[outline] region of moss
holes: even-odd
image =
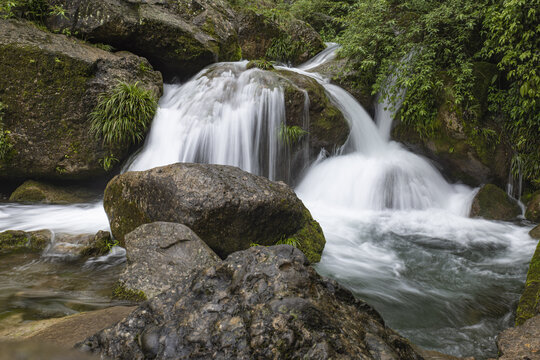
[[[474,198],[471,210],[471,216],[479,216],[487,219],[500,220],[511,220],[521,214],[521,209],[517,203],[506,194],[503,190],[492,184],[488,184],[483,187],[480,190]]]
[[[9,252],[22,250],[29,251],[41,251],[49,244],[50,236],[47,236],[44,231],[27,232],[14,230],[9,230],[4,232],[0,233],[0,252]]]
[[[521,325],[528,319],[531,318],[540,313],[540,243],[539,243],[533,256],[530,263],[524,290],[519,302],[516,314],[516,326]]]
[[[311,263],[319,262],[326,242],[321,228],[317,221],[313,219],[308,209],[306,207],[304,210],[303,226],[294,234],[287,239],[289,241],[294,242],[298,245],[296,247],[303,252]]]
[[[249,62],[246,66],[246,69],[250,69],[257,68],[263,70],[268,70],[266,71],[274,70],[274,67],[272,63],[266,60],[262,59],[260,60],[253,60]]]
[[[117,283],[113,290],[112,298],[115,299],[131,301],[136,302],[141,302],[147,300],[146,294],[141,290],[135,290],[127,288],[121,283]]]

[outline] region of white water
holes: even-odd
[[[325,231],[327,243],[318,271],[337,279],[381,311],[388,324],[418,344],[457,355],[494,355],[494,337],[499,330],[511,325],[511,313],[517,299],[535,243],[527,234],[528,228],[505,223],[467,218],[475,190],[462,185],[449,184],[427,160],[388,140],[391,127],[391,114],[380,107],[375,123],[350,94],[309,71],[333,58],[335,48],[325,52],[298,69],[288,69],[313,77],[324,86],[330,99],[344,114],[351,126],[350,137],[337,156],[317,159],[296,190]],[[246,71],[244,63],[214,64],[185,85],[167,85],[145,147],[126,167],[130,170],[140,170],[179,161],[229,164],[275,179],[285,177],[290,169],[283,169],[284,154],[277,133],[284,120],[283,92],[273,75],[256,69]],[[0,229],[49,229],[66,232],[92,232],[108,228],[107,220],[100,204],[68,206],[33,205],[0,205]]]

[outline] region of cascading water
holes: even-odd
[[[417,344],[452,354],[482,357],[495,355],[494,339],[498,331],[511,325],[512,312],[524,281],[527,264],[536,244],[527,234],[528,228],[507,223],[467,218],[475,190],[462,185],[450,185],[428,161],[407,151],[399,144],[389,141],[392,114],[380,106],[376,124],[350,94],[309,71],[334,58],[337,45],[331,45],[327,50],[297,69],[280,68],[310,76],[322,84],[332,102],[343,112],[351,127],[349,139],[336,156],[327,157],[322,154],[306,173],[296,190],[324,230],[328,242],[321,261],[316,267],[319,272],[335,278],[381,312],[387,323]],[[126,170],[142,170],[179,161],[216,163],[240,166],[245,170],[275,179],[287,178],[291,174],[286,159],[288,155],[280,144],[279,129],[285,121],[283,90],[273,74],[256,69],[246,70],[246,62],[212,65],[185,85],[167,85],[145,146],[126,166]],[[0,205],[0,230],[52,228],[57,231],[92,232],[109,227],[100,203],[91,205],[53,206]]]

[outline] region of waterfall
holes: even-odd
[[[475,190],[463,185],[448,183],[428,160],[409,151],[390,139],[392,115],[385,104],[378,104],[375,121],[350,94],[313,71],[335,57],[337,45],[331,44],[328,49],[299,68],[278,68],[312,77],[323,86],[329,99],[343,114],[350,126],[350,135],[341,149],[331,156],[323,150],[312,164],[308,147],[292,155],[279,138],[279,128],[286,124],[284,92],[277,76],[271,72],[246,68],[247,62],[214,64],[181,85],[166,85],[151,130],[143,147],[125,166],[124,170],[141,170],[177,162],[195,162],[234,165],[247,171],[274,179],[291,180],[292,172],[310,165],[295,190],[324,230],[327,241],[321,261],[315,268],[322,274],[335,278],[380,311],[388,324],[419,345],[458,356],[496,356],[493,338],[503,328],[511,326],[513,304],[519,296],[529,260],[537,243],[526,234],[530,228],[509,223],[467,218]],[[33,230],[45,228],[65,232],[93,232],[109,226],[101,203],[65,206],[0,204],[0,230],[14,229]],[[305,92],[303,123],[305,129],[309,123],[309,98]]]

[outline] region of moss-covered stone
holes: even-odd
[[[249,62],[246,66],[246,69],[250,69],[257,68],[263,70],[268,70],[266,71],[274,70],[274,66],[273,66],[272,62],[263,59],[261,60],[253,60]]]
[[[111,234],[107,231],[99,231],[94,237],[92,241],[79,252],[80,256],[87,257],[91,257],[102,256],[110,252],[111,248],[116,245],[118,245],[117,241],[112,239]]]
[[[93,198],[94,194],[83,189],[70,187],[60,187],[41,182],[30,180],[28,180],[16,189],[10,196],[9,201],[16,202],[38,203],[61,204],[80,203],[87,202]]]
[[[521,325],[528,319],[540,314],[540,242],[533,256],[530,263],[524,291],[519,302],[516,314],[516,325]]]
[[[532,238],[539,239],[540,241],[540,225],[538,225],[530,231],[529,234]]]
[[[27,232],[16,230],[8,230],[0,233],[0,252],[25,251],[42,251],[51,242],[52,234],[50,231],[46,230]]]
[[[531,195],[529,200],[527,202],[527,206],[525,216],[528,220],[538,223],[540,223],[540,191],[538,191]]]
[[[106,175],[98,161],[109,153],[90,133],[87,117],[96,104],[98,95],[116,85],[117,81],[132,82],[140,81],[140,85],[160,96],[162,84],[161,75],[152,69],[146,60],[125,52],[114,54],[62,35],[49,33],[38,29],[29,23],[12,20],[0,20],[0,101],[7,106],[3,117],[4,129],[9,131],[9,139],[12,144],[12,155],[0,163],[0,179],[15,180],[34,178],[57,180],[77,180]],[[119,160],[124,160],[130,149],[126,145],[114,153]],[[139,71],[141,61],[147,64],[148,71]]]
[[[503,190],[492,184],[487,184],[480,189],[476,195],[472,203],[470,217],[482,217],[486,219],[497,220],[512,220],[521,214],[521,209],[515,200],[509,197]]]
[[[303,252],[311,263],[315,263],[319,262],[326,242],[321,228],[318,222],[313,219],[307,207],[304,211],[304,225],[293,235],[289,236],[297,245],[296,247]]]
[[[123,284],[118,283],[113,290],[112,298],[114,299],[131,301],[134,302],[141,302],[147,300],[147,295],[141,290],[127,289]]]

